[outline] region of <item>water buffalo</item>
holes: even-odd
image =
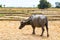
[[[43,36],[44,30],[44,25],[46,27],[47,33],[47,37],[49,37],[48,30],[48,20],[46,16],[42,15],[33,15],[31,16],[27,19],[22,21],[20,26],[19,29],[21,29],[26,25],[31,25],[33,29],[32,35],[33,34],[35,34],[35,28],[37,27],[41,27],[42,28],[42,32],[40,36]]]

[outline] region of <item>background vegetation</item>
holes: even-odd
[[[46,1],[48,0],[40,0],[40,4],[39,2],[38,7],[40,9],[50,8],[51,6],[52,5],[48,2]]]

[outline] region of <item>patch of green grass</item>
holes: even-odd
[[[0,14],[0,17],[4,16],[4,14]]]

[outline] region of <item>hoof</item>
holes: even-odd
[[[49,35],[46,36],[49,37]]]
[[[42,36],[41,34],[40,36]]]
[[[36,33],[31,33],[34,34]]]

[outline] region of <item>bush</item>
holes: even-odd
[[[60,8],[59,6],[56,6],[56,8]]]

